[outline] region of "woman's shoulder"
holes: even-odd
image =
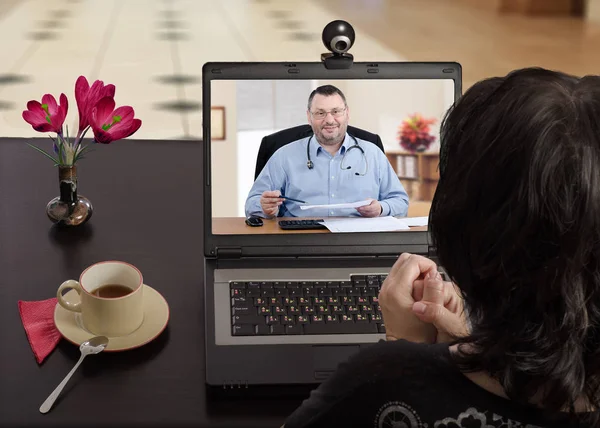
[[[451,359],[448,344],[430,344],[416,343],[404,340],[383,341],[367,346],[348,360],[347,369],[359,374],[364,373],[369,376],[371,381],[375,380],[378,376],[382,376],[389,380],[394,377],[400,376],[404,378],[411,374],[419,375],[428,374],[437,374],[453,372],[457,370]]]

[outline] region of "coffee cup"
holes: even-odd
[[[91,265],[82,272],[78,281],[74,280],[68,280],[62,283],[58,289],[57,294],[58,303],[67,310],[80,313],[83,327],[91,333],[111,337],[126,336],[139,328],[143,321],[144,315],[143,292],[143,278],[141,272],[134,266],[128,263],[119,261],[106,261]],[[64,300],[63,291],[69,289],[75,290],[79,296],[79,301],[75,302]]]

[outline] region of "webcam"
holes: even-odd
[[[325,26],[322,35],[322,39],[324,46],[332,53],[322,53],[321,58],[327,69],[346,69],[351,68],[353,61],[353,55],[347,53],[354,43],[355,39],[355,32],[353,28],[348,22],[341,20],[337,20],[331,22]]]

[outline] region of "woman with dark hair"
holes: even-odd
[[[579,78],[539,68],[517,70],[504,77],[484,80],[472,86],[447,114],[441,128],[440,178],[431,207],[429,229],[439,260],[452,282],[443,281],[434,261],[417,255],[401,254],[381,288],[380,299],[388,338],[351,357],[286,420],[286,428],[328,426],[401,427],[405,428],[580,427],[600,426],[600,191],[600,77],[590,76]]]

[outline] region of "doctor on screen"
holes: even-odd
[[[308,100],[307,118],[315,135],[289,143],[282,147],[272,155],[252,186],[245,204],[246,217],[259,216],[264,218],[283,217],[309,217],[354,216],[374,217],[381,216],[406,216],[408,208],[408,196],[384,153],[375,144],[353,137],[346,132],[349,118],[349,109],[344,95],[339,89],[331,85],[323,85],[314,90]],[[329,205],[358,202],[370,199],[370,204],[356,208],[320,208],[301,210],[302,205]]]

